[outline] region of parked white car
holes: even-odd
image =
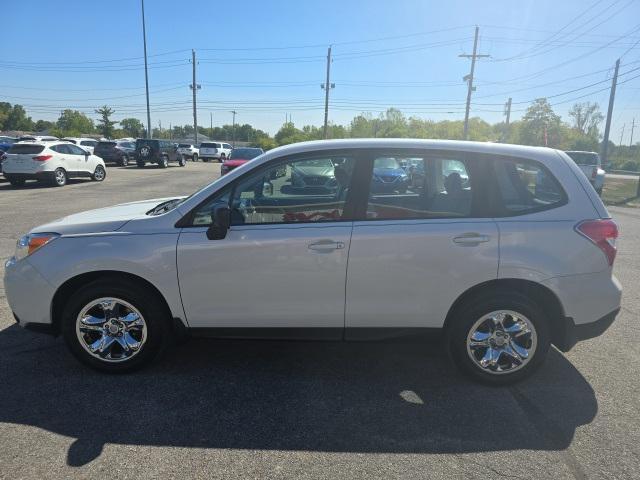
[[[605,180],[606,172],[602,169],[602,165],[600,157],[597,152],[579,151],[566,151],[565,153],[574,160],[587,177],[589,181],[598,194],[601,196]]]
[[[89,177],[95,181],[102,182],[106,177],[106,171],[104,161],[100,158],[77,146],[68,142],[56,140],[49,142],[19,142],[12,145],[6,153],[6,157],[2,165],[4,177],[15,187],[23,186],[27,180],[36,180],[58,186],[65,186],[69,177]]]
[[[202,160],[206,162],[212,160],[216,160],[221,162],[228,158],[233,148],[230,144],[221,142],[201,142],[199,149],[199,155]]]
[[[573,161],[562,152],[551,149],[487,143],[382,139],[305,142],[274,149],[239,167],[188,197],[148,200],[80,213],[37,227],[18,241],[15,254],[5,266],[5,295],[20,326],[62,334],[74,355],[85,364],[108,372],[137,368],[156,357],[164,345],[182,330],[219,336],[350,340],[377,339],[441,329],[443,345],[461,369],[475,379],[492,384],[507,384],[525,378],[541,365],[551,344],[566,352],[578,341],[604,333],[620,309],[621,287],[612,274],[618,231],[602,202]],[[374,171],[391,158],[402,164],[409,159],[423,163],[424,181],[404,192],[374,192]],[[311,186],[316,180],[322,189],[295,189],[290,183],[291,170],[315,160],[331,163],[332,171],[310,172],[304,182]]]
[[[194,162],[198,161],[199,153],[199,148],[191,144],[178,144],[178,153],[182,154],[186,158],[193,160]]]
[[[99,141],[91,138],[67,137],[66,137],[61,140],[67,141],[79,146],[93,154],[95,146],[99,143]]]

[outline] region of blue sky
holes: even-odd
[[[466,86],[462,79],[469,71],[469,60],[457,56],[472,51],[474,25],[480,26],[480,52],[492,56],[477,63],[472,113],[491,122],[502,120],[503,105],[510,95],[513,99],[513,119],[519,118],[531,99],[547,95],[564,119],[573,101],[596,101],[606,112],[609,82],[616,58],[623,56],[621,74],[640,66],[640,0],[549,0],[425,1],[411,0],[239,1],[231,2],[146,0],[146,18],[153,127],[191,123],[191,48],[196,49],[199,90],[199,123],[208,127],[212,113],[214,126],[231,122],[231,110],[237,110],[237,121],[275,133],[288,113],[297,125],[322,123],[326,48],[333,44],[332,83],[330,121],[344,123],[364,110],[376,114],[394,105],[410,115],[437,120],[463,118]],[[55,120],[63,108],[78,108],[96,119],[93,108],[106,103],[116,109],[115,120],[132,116],[145,121],[140,2],[136,0],[85,1],[69,0],[62,2],[24,0],[6,2],[2,8],[3,23],[0,50],[0,100],[24,104],[32,118]],[[640,125],[640,69],[621,76],[611,137],[617,144],[624,124],[627,143],[633,116]]]

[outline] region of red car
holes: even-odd
[[[221,167],[221,176],[236,168],[244,164],[250,160],[264,153],[264,151],[260,148],[234,148],[228,158],[224,161]]]

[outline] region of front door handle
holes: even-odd
[[[488,235],[484,235],[477,233],[473,232],[469,232],[453,238],[453,242],[458,245],[463,246],[476,246],[481,243],[485,243],[490,241],[490,237]]]
[[[344,249],[345,245],[343,242],[339,242],[331,240],[322,240],[308,245],[308,249],[315,251],[322,252],[326,252],[336,250]]]

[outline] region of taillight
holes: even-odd
[[[576,230],[600,248],[607,258],[609,265],[613,265],[617,250],[615,242],[618,236],[618,228],[615,222],[609,219],[600,219],[596,220],[586,220],[576,225]]]
[[[32,157],[34,159],[32,160],[41,161],[46,161],[52,158],[54,156],[50,155],[41,155]]]

